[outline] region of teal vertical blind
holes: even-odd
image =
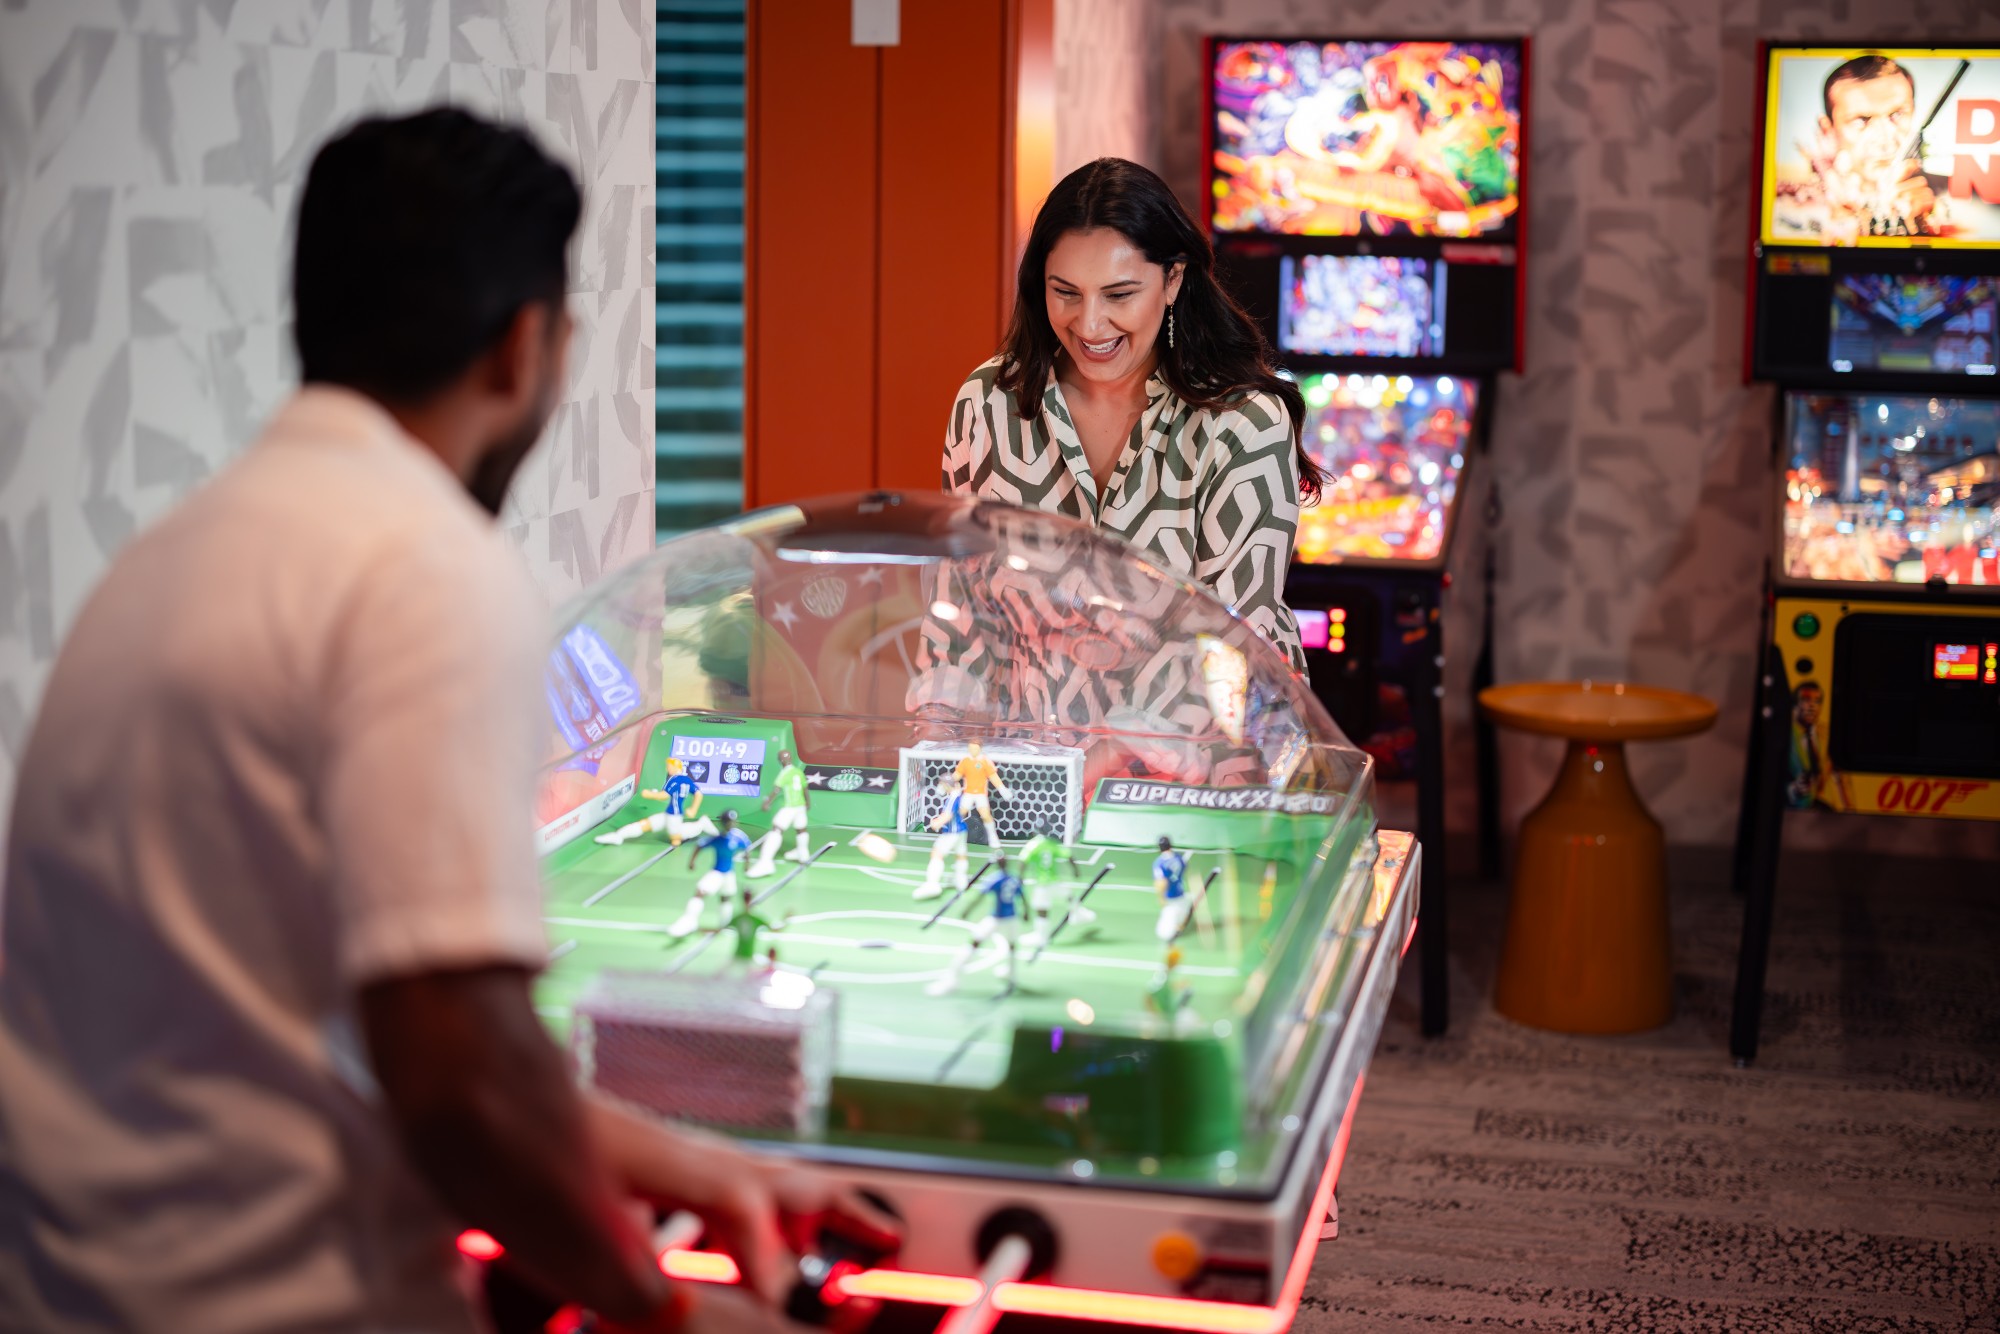
[[[661,0],[656,9],[656,528],[661,539],[725,518],[741,509],[743,461],[743,326],[745,121],[745,0]]]

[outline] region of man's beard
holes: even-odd
[[[497,517],[519,467],[538,441],[552,414],[554,404],[542,400],[554,398],[553,391],[541,396],[514,429],[498,441],[480,457],[466,486],[473,499],[490,514]]]

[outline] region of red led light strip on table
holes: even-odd
[[[992,1293],[993,1308],[998,1311],[1180,1330],[1196,1334],[1283,1334],[1295,1317],[1321,1227],[1346,1152],[1365,1077],[1358,1075],[1275,1306],[1267,1306],[1154,1296],[1018,1282],[1003,1283]],[[957,1308],[970,1305],[982,1296],[982,1284],[973,1278],[892,1270],[868,1270],[835,1280],[842,1296]],[[664,1250],[658,1261],[665,1275],[685,1281],[730,1284],[738,1282],[741,1274],[733,1259],[721,1253],[680,1249]],[[500,1245],[485,1232],[466,1230],[457,1239],[461,1253],[475,1260],[492,1261],[504,1253]]]
[[[504,1250],[495,1239],[483,1231],[475,1229],[469,1229],[460,1233],[456,1242],[457,1248],[462,1255],[475,1261],[490,1262],[500,1257]]]
[[[994,1307],[1004,1313],[1034,1314],[1191,1331],[1195,1334],[1283,1334],[1295,1317],[1321,1227],[1346,1151],[1364,1079],[1358,1075],[1276,1305],[1262,1306],[1098,1291],[1028,1283],[1003,1284],[994,1294]]]
[[[740,1272],[734,1260],[728,1255],[717,1252],[676,1249],[663,1252],[658,1258],[659,1268],[667,1277],[689,1281],[724,1284],[736,1284],[740,1279]]]

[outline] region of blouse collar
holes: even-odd
[[[1142,448],[1164,449],[1167,443],[1166,434],[1154,428],[1162,415],[1171,415],[1180,401],[1156,369],[1146,380],[1147,404],[1141,415]],[[1043,398],[1045,412],[1057,417],[1074,432],[1074,424],[1060,389],[1060,382],[1052,365]]]

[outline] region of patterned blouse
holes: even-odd
[[[1018,413],[1016,396],[995,386],[1002,362],[998,356],[973,371],[954,402],[943,458],[943,489],[1083,519],[1141,549],[1167,570],[1205,586],[1278,647],[1298,673],[1305,671],[1297,623],[1281,596],[1297,523],[1299,478],[1291,428],[1282,404],[1269,394],[1255,393],[1218,412],[1189,407],[1156,376],[1147,381],[1148,403],[1101,497],[1059,384],[1052,375],[1039,412],[1025,422]]]

